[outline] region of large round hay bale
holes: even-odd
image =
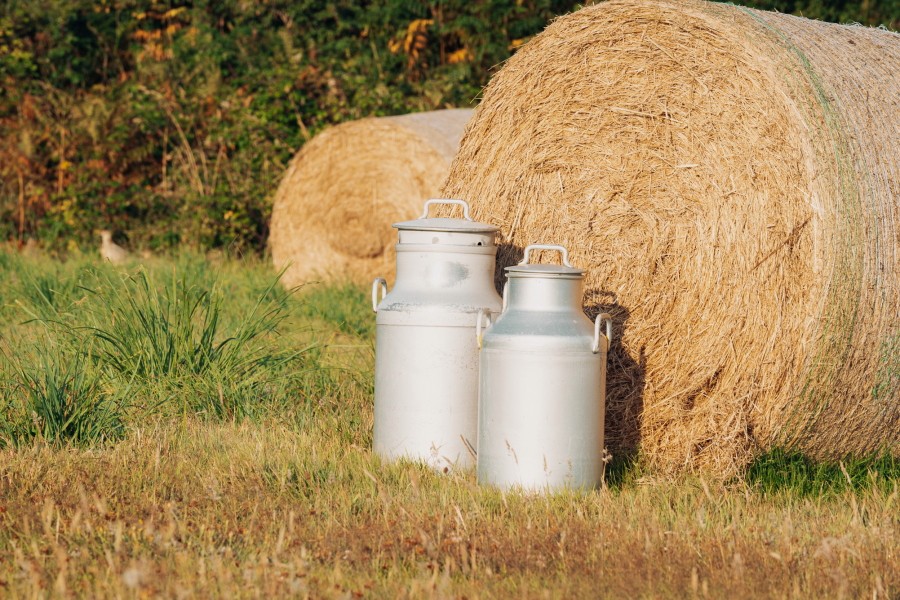
[[[899,449],[900,425],[900,36],[884,30],[835,25],[728,5],[692,1],[616,0],[561,17],[514,55],[490,83],[463,140],[442,195],[469,199],[476,219],[500,225],[506,236],[502,261],[508,265],[528,242],[562,243],[571,250],[573,264],[587,266],[588,306],[614,313],[618,337],[610,360],[607,437],[614,453],[639,449],[651,465],[664,472],[698,468],[728,476],[764,448],[793,448],[819,458]]]
[[[424,200],[436,196],[445,178],[466,124],[473,112],[468,109],[454,109],[380,118],[369,118],[342,124],[323,131],[304,146],[293,159],[276,193],[271,220],[269,246],[276,268],[288,267],[283,282],[291,287],[315,277],[345,277],[362,280],[378,276],[392,276],[394,265],[393,247],[397,236],[390,224],[419,216]]]

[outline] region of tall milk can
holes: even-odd
[[[396,246],[396,283],[388,294],[384,278],[373,281],[372,299],[376,317],[376,359],[375,374],[374,451],[386,459],[405,457],[424,461],[438,469],[472,466],[477,433],[478,351],[475,341],[475,317],[478,311],[500,312],[501,300],[494,287],[496,227],[470,219],[468,204],[461,200],[432,199],[427,201],[420,219],[393,224],[399,231],[399,242]],[[453,204],[463,206],[464,218],[428,218],[429,207],[434,204]],[[386,294],[379,303],[379,294]]]
[[[528,489],[593,488],[600,484],[603,469],[606,366],[608,348],[611,338],[611,316],[603,313],[592,324],[582,311],[583,271],[570,265],[566,248],[553,245],[531,245],[525,249],[523,262],[508,268],[502,312],[492,325],[484,315],[477,315],[476,335],[480,349],[480,392],[477,477],[479,482],[506,488],[518,486]],[[528,257],[538,249],[560,251],[563,265],[531,264]],[[482,335],[482,325],[486,321],[488,326]],[[600,330],[605,322],[605,336]]]

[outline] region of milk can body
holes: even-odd
[[[396,282],[394,288],[378,303],[377,294],[386,287],[383,280],[376,280],[373,286],[373,306],[376,311],[376,340],[374,452],[389,460],[405,457],[424,461],[438,469],[472,466],[477,432],[478,352],[475,340],[475,316],[479,310],[499,312],[501,300],[493,286],[496,249],[494,241],[497,227],[471,221],[468,216],[468,207],[463,201],[451,201],[465,205],[465,219],[426,218],[429,204],[450,202],[432,200],[427,203],[422,219],[395,224],[398,231]]]
[[[508,268],[503,311],[480,338],[480,396],[478,446],[478,482],[506,488],[517,486],[528,489],[593,488],[600,484],[603,470],[606,362],[611,326],[609,315],[601,314],[593,324],[582,312],[582,271],[568,265],[567,253],[561,246],[528,246],[523,264]],[[564,266],[528,264],[529,253],[535,249],[558,249],[564,254]],[[606,327],[605,335],[599,330],[604,323]]]

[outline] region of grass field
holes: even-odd
[[[87,258],[63,262],[0,252],[0,596],[7,597],[442,597],[674,597],[897,598],[900,592],[900,464],[886,457],[819,466],[789,454],[773,453],[757,461],[740,480],[721,482],[696,475],[665,481],[643,471],[639,461],[614,460],[603,491],[543,496],[500,492],[475,485],[473,472],[439,475],[413,463],[384,464],[370,453],[374,319],[363,291],[352,286],[311,285],[289,295],[266,264],[251,261],[210,263],[201,257],[160,258],[118,269]]]

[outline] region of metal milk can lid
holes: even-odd
[[[561,245],[531,244],[525,248],[522,261],[516,265],[506,267],[507,276],[511,278],[518,277],[534,277],[568,279],[581,279],[586,271],[572,266],[568,258],[568,251]],[[532,250],[558,250],[561,254],[563,265],[539,264],[529,263],[530,254]]]
[[[473,221],[470,216],[468,203],[463,200],[455,199],[430,199],[425,202],[422,216],[417,219],[395,223],[391,226],[402,231],[420,231],[485,234],[498,232],[499,227],[484,223]],[[464,219],[452,218],[428,218],[429,207],[435,204],[447,204],[463,206]]]

